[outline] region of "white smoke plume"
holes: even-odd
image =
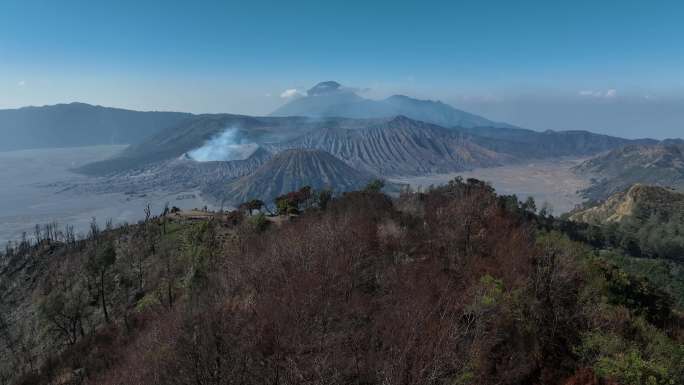
[[[296,89],[287,89],[281,93],[280,97],[284,99],[290,99],[300,97],[305,95],[304,93]]]
[[[258,144],[246,141],[242,139],[238,129],[234,128],[229,128],[205,143],[202,147],[190,151],[186,154],[194,160],[202,162],[211,161],[229,161],[246,159],[254,153],[258,149]]]

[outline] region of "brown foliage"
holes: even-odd
[[[370,191],[349,193],[330,202],[325,211],[312,211],[262,233],[251,232],[244,222],[236,225],[224,244],[206,244],[211,256],[200,293],[188,291],[172,306],[157,308],[144,314],[152,319],[138,326],[130,337],[93,342],[92,351],[111,349],[111,356],[88,370],[87,383],[108,385],[129,384],[341,384],[438,384],[447,383],[480,384],[557,383],[575,370],[565,366],[571,355],[568,346],[576,334],[577,275],[559,254],[536,246],[530,228],[499,206],[490,186],[476,181],[458,182],[428,193],[405,196],[396,205],[385,195]]]

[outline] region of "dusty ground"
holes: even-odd
[[[165,203],[185,209],[201,208],[207,205],[211,209],[216,209],[203,200],[196,191],[176,192],[172,194],[162,191],[129,194],[121,193],[87,193],[64,190],[64,186],[93,182],[86,177],[74,173],[69,170],[89,162],[107,158],[122,150],[126,146],[95,146],[91,147],[0,152],[0,247],[9,240],[18,240],[24,231],[32,235],[35,224],[57,222],[60,226],[73,225],[77,232],[85,233],[92,218],[103,224],[110,218],[116,224],[126,221],[134,222],[143,218],[145,205],[150,204],[154,214],[160,213]],[[499,193],[517,194],[522,198],[533,196],[540,205],[547,201],[556,214],[568,211],[582,201],[576,191],[586,186],[588,182],[574,175],[569,169],[581,160],[567,159],[554,161],[543,161],[519,165],[476,170],[467,172],[410,178],[401,178],[393,180],[419,187],[442,184],[458,175],[468,178],[473,177],[491,182]]]
[[[87,231],[89,222],[94,218],[102,225],[110,218],[114,223],[131,222],[144,218],[144,209],[149,202],[154,215],[160,213],[165,203],[182,208],[202,208],[206,203],[193,191],[170,194],[162,191],[140,194],[109,193],[105,194],[88,194],[63,191],[64,181],[76,183],[86,181],[88,178],[74,173],[69,169],[91,162],[109,157],[122,150],[126,146],[93,146],[89,147],[0,152],[0,247],[4,247],[6,241],[19,239],[24,231],[32,235],[35,224],[57,222],[60,226],[73,225],[78,233]]]
[[[431,185],[437,185],[444,184],[455,177],[460,175],[464,178],[475,178],[487,181],[501,194],[517,194],[522,200],[529,196],[534,197],[539,207],[545,203],[552,208],[554,214],[559,214],[569,211],[583,201],[577,192],[588,186],[589,181],[574,174],[570,169],[585,159],[563,159],[561,160],[544,160],[517,165],[479,169],[465,172],[406,178],[395,178],[390,181],[409,184],[415,188],[425,188]]]

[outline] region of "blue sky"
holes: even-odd
[[[440,100],[488,117],[536,129],[585,129],[625,136],[684,136],[684,3],[676,1],[248,1],[147,1],[1,0],[0,5],[0,108],[78,101],[136,109],[267,114],[285,101],[280,95],[286,89],[305,89],[322,80],[335,80],[353,87],[367,88],[364,96],[378,98],[397,93]]]

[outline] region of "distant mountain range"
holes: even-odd
[[[627,140],[586,133],[560,134],[543,134],[540,143],[535,139],[515,141],[482,137],[457,129],[451,129],[401,116],[383,119],[372,119],[277,117],[258,118],[232,115],[197,116],[173,130],[160,133],[137,145],[130,147],[115,158],[87,165],[79,171],[93,175],[108,175],[109,182],[99,183],[108,190],[175,189],[181,191],[196,188],[216,202],[233,202],[244,197],[268,201],[276,192],[286,192],[298,186],[328,186],[340,192],[357,186],[343,181],[369,179],[365,177],[345,178],[334,175],[364,174],[377,177],[408,176],[456,172],[479,167],[490,167],[552,156],[555,147],[560,155],[585,155],[593,151],[608,150],[631,142]],[[196,161],[189,154],[212,143],[227,127],[238,132],[235,146],[242,144],[256,151],[246,159],[223,161]],[[290,150],[313,151],[300,153],[311,159],[293,163],[292,158],[278,156]]]
[[[97,106],[80,103],[70,103],[50,106],[0,110],[0,151],[41,148],[69,147],[108,144],[125,144],[136,143],[166,128],[174,127],[192,116],[192,114],[175,112],[143,112]]]
[[[70,147],[107,144],[137,144],[163,131],[167,134],[191,118],[201,122],[209,116],[178,112],[145,112],[91,105],[83,103],[71,103],[47,106],[0,110],[0,134],[3,139],[0,143],[0,151],[41,148]],[[326,117],[369,118],[384,118],[400,115],[446,127],[477,127],[481,126],[502,127],[513,127],[509,124],[493,122],[482,117],[459,110],[440,102],[414,99],[406,96],[396,95],[380,101],[365,99],[335,82],[323,82],[312,88],[307,96],[293,101],[275,111],[272,116]],[[189,123],[182,126],[186,128],[194,126]]]
[[[459,131],[472,135],[474,141],[478,144],[494,151],[508,154],[520,159],[541,158],[551,158],[565,156],[589,156],[627,145],[650,145],[657,144],[658,140],[648,139],[627,139],[580,130],[564,131],[557,131],[549,130],[542,132],[518,128],[481,127],[467,129],[459,127]]]
[[[572,155],[588,155],[638,142],[580,131],[541,133],[519,129],[511,136],[506,128],[483,130],[487,136],[477,135],[477,129],[447,128],[401,116],[389,118],[363,119],[291,117],[253,117],[237,115],[220,114],[196,116],[173,128],[165,130],[138,144],[130,147],[115,158],[87,165],[79,170],[88,174],[101,175],[143,168],[156,163],[173,160],[205,145],[227,129],[236,129],[241,142],[259,145],[272,153],[294,148],[316,149],[326,151],[359,170],[387,176],[415,175],[452,172],[481,167],[489,167],[527,160]]]
[[[83,173],[93,175],[102,175],[133,170],[143,168],[155,163],[172,160],[185,155],[192,150],[199,148],[229,129],[237,130],[237,136],[242,142],[265,144],[274,144],[293,140],[307,133],[330,128],[348,129],[365,127],[381,121],[376,119],[370,120],[361,120],[341,118],[279,117],[255,117],[242,115],[224,114],[209,114],[205,115],[196,115],[182,124],[162,131],[136,144],[132,145],[114,158],[99,162],[92,163],[77,170]]]
[[[116,180],[116,185],[132,188],[127,181],[136,180],[138,184],[153,187],[172,186],[185,189],[195,186],[218,202],[257,198],[268,200],[276,192],[286,192],[303,185],[322,186],[329,182],[331,188],[344,190],[359,185],[343,182],[351,179],[338,176],[356,173],[384,178],[456,172],[476,168],[498,166],[535,159],[569,156],[589,156],[632,144],[655,144],[652,140],[630,140],[582,131],[557,132],[553,131],[537,132],[494,122],[453,108],[438,102],[424,101],[398,96],[379,101],[365,99],[335,82],[324,82],[313,87],[306,96],[290,102],[268,117],[221,114],[196,115],[171,128],[164,129],[139,143],[131,146],[115,158],[87,165],[78,171],[93,175],[109,175]],[[195,161],[191,154],[219,142],[234,149],[242,145],[251,150],[258,148],[257,154],[245,159],[203,162]],[[231,133],[231,143],[218,141],[228,129]],[[288,157],[279,156],[286,150],[316,150],[312,152],[288,152]],[[220,148],[211,147],[211,153],[220,152]],[[367,179],[357,175],[354,180]]]
[[[635,183],[663,186],[678,189],[684,189],[684,141],[678,140],[667,140],[659,143],[631,145],[620,147],[586,161],[576,167],[574,171],[579,174],[593,178],[594,184],[582,192],[589,200],[604,200],[613,194],[624,191]]]
[[[305,96],[296,99],[279,108],[270,115],[275,116],[301,116],[324,117],[371,118],[391,117],[401,115],[417,120],[435,124],[445,127],[461,127],[465,128],[482,127],[500,127],[513,128],[511,124],[494,122],[483,117],[460,110],[438,101],[421,100],[402,95],[394,95],[382,100],[372,100],[361,97],[352,90],[345,87],[334,81],[327,81],[318,84],[309,90]]]
[[[134,190],[149,188],[199,189],[219,200],[218,192],[235,195],[229,199],[262,193],[249,198],[263,198],[272,191],[288,191],[303,185],[322,185],[325,180],[342,189],[353,186],[337,174],[364,176],[395,177],[457,172],[482,167],[491,167],[532,160],[574,156],[591,156],[609,152],[578,167],[575,172],[595,175],[595,184],[584,193],[591,198],[603,198],[636,182],[677,186],[682,180],[681,143],[660,143],[652,139],[631,140],[581,131],[534,131],[496,122],[457,109],[437,101],[421,100],[399,95],[380,100],[367,99],[334,81],[318,83],[303,96],[293,100],[266,117],[226,114],[208,114],[198,115],[170,112],[139,112],[75,103],[71,104],[0,111],[0,134],[10,139],[0,143],[0,150],[28,148],[130,143],[129,147],[113,158],[81,167],[78,171],[85,174],[108,177],[107,188]],[[281,152],[291,150],[314,150],[307,152],[288,152],[289,157],[280,157]],[[197,153],[220,157],[195,159]],[[299,167],[297,172],[286,173],[287,167]],[[283,180],[274,182],[266,181],[275,175]],[[233,153],[247,155],[241,158],[231,158]]]

